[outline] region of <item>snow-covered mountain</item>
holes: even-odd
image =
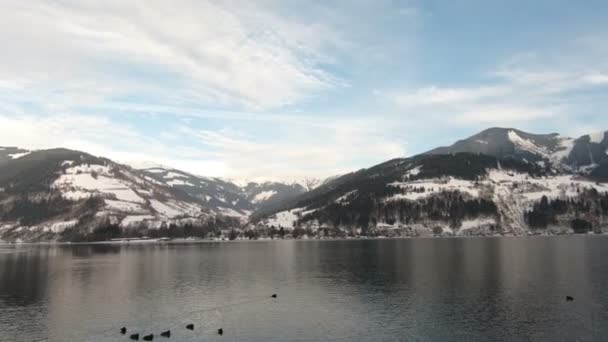
[[[513,158],[536,162],[549,162],[556,168],[564,168],[575,172],[584,171],[592,174],[597,178],[606,177],[606,163],[608,163],[608,141],[606,131],[584,135],[578,138],[565,137],[556,133],[546,134],[532,134],[511,128],[490,128],[463,140],[458,141],[450,146],[436,148],[426,153],[431,154],[449,154],[466,152],[476,154],[483,154],[500,158]],[[601,167],[594,172],[600,165]]]
[[[259,229],[270,228],[297,229],[316,234],[378,234],[397,235],[444,234],[468,235],[548,233],[588,230],[608,230],[608,185],[602,182],[606,180],[606,152],[608,145],[606,134],[587,135],[573,139],[554,134],[542,135],[530,134],[515,129],[491,128],[448,147],[442,147],[414,157],[396,159],[334,179],[314,190],[299,196],[268,212],[259,212],[253,215],[253,223]]]
[[[531,134],[516,129],[506,128],[491,128],[483,131],[468,138],[458,141],[450,146],[436,148],[426,153],[431,154],[449,154],[466,152],[476,154],[483,154],[503,158],[507,157],[524,158],[533,161],[546,159],[559,160],[569,154],[572,148],[573,143],[573,139],[567,137],[563,137],[556,133],[548,134]]]
[[[151,178],[184,192],[205,202],[210,206],[217,208],[233,216],[243,215],[247,216],[254,211],[295,196],[305,192],[304,187],[297,183],[265,182],[235,182],[221,178],[214,178],[194,175],[186,172],[159,165],[136,166]]]
[[[443,147],[412,157],[394,159],[370,168],[325,180],[300,183],[250,182],[237,184],[225,179],[199,176],[169,167],[148,163],[129,166],[83,152],[64,149],[30,151],[14,147],[0,147],[0,239],[29,241],[52,240],[86,241],[128,236],[202,236],[225,229],[242,228],[262,230],[282,229],[298,233],[336,235],[352,234],[417,236],[422,234],[465,235],[552,233],[595,231],[608,231],[608,172],[608,138],[606,132],[570,138],[554,134],[531,134],[511,128],[491,128],[447,147]]]
[[[82,152],[64,149],[57,149],[30,151],[11,147],[0,147],[0,238],[11,240],[19,239],[24,240],[60,239],[65,235],[72,239],[85,239],[99,228],[116,227],[123,230],[146,230],[172,226],[181,227],[185,226],[206,227],[210,229],[241,226],[245,222],[250,213],[275,197],[279,199],[303,192],[303,188],[280,184],[258,185],[252,183],[243,188],[221,179],[197,176],[178,170],[156,165],[148,165],[135,168]]]

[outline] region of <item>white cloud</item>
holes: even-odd
[[[588,99],[582,94],[591,94],[593,90],[603,89],[608,83],[608,68],[603,69],[600,63],[587,64],[584,58],[570,58],[568,62],[556,61],[537,54],[530,53],[514,55],[511,59],[485,74],[485,79],[473,86],[453,87],[442,87],[435,84],[411,89],[385,90],[376,92],[379,98],[396,106],[403,114],[413,120],[419,121],[419,126],[439,125],[484,126],[492,125],[527,126],[531,123],[559,117],[564,123],[569,115],[576,115]],[[570,96],[578,91],[578,96]]]
[[[277,125],[276,129],[285,129],[288,133],[268,139],[250,135],[244,131],[226,128],[217,130],[197,129],[181,124],[166,127],[166,129],[151,136],[137,131],[129,126],[106,117],[63,114],[49,117],[22,115],[15,117],[0,116],[0,146],[17,146],[32,149],[43,149],[55,147],[70,148],[109,158],[119,162],[150,161],[202,175],[258,180],[292,180],[307,177],[324,177],[349,172],[365,166],[406,155],[401,136],[390,137],[391,130],[378,120],[355,119],[327,121],[325,125]]]
[[[260,141],[259,137],[252,137],[237,131],[226,129],[216,131],[198,130],[182,127],[180,131],[185,136],[195,137],[209,149],[216,151],[228,169],[226,176],[260,180],[269,179],[291,179],[311,176],[322,177],[349,172],[359,168],[363,159],[365,166],[406,155],[401,136],[391,139],[386,136],[387,131],[380,129],[379,124],[369,120],[360,121],[354,120],[337,120],[325,127],[311,127],[299,126],[289,128],[294,133],[285,138],[277,137],[267,141]]]
[[[435,86],[427,86],[410,92],[406,90],[395,94],[389,95],[392,101],[401,106],[430,105],[447,104],[454,104],[482,100],[491,97],[495,97],[505,93],[509,90],[503,87],[491,86],[472,88],[443,88]]]
[[[595,74],[591,74],[585,75],[582,77],[582,81],[592,84],[608,84],[608,74],[596,73]]]
[[[268,6],[257,5],[256,11],[245,12],[227,8],[216,2],[179,0],[170,3],[163,1],[109,1],[102,4],[91,1],[74,1],[50,2],[32,1],[0,4],[0,38],[3,42],[3,53],[0,57],[0,76],[8,83],[18,79],[26,79],[26,89],[34,93],[43,91],[71,102],[85,95],[87,105],[109,98],[135,94],[162,94],[170,101],[184,102],[199,101],[215,107],[238,106],[253,109],[273,108],[293,104],[337,85],[340,81],[319,67],[319,63],[328,63],[321,50],[334,40],[332,29],[319,24],[310,27],[300,22],[284,20]]]
[[[461,114],[454,116],[449,122],[453,124],[472,124],[495,125],[510,125],[514,123],[522,124],[529,121],[550,118],[562,112],[559,108],[541,108],[505,105],[488,105],[486,106],[475,106]]]

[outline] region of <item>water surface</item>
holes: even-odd
[[[130,341],[117,331],[123,326],[141,333],[158,333],[171,328],[173,341],[429,341],[473,340],[496,341],[529,340],[600,341],[608,337],[608,237],[567,236],[563,237],[503,238],[402,239],[329,241],[283,241],[142,245],[0,246],[0,341]],[[191,332],[182,327],[193,322],[197,328]],[[226,333],[221,337],[214,333],[221,326]],[[565,295],[572,295],[576,301],[566,302]],[[278,293],[278,299],[269,298],[272,293]]]

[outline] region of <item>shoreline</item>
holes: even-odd
[[[434,239],[443,239],[498,238],[541,238],[564,237],[577,237],[575,236],[589,237],[593,236],[600,237],[607,237],[608,233],[598,233],[576,234],[545,234],[523,235],[498,235],[476,236],[421,236],[413,237],[409,236],[395,237],[338,237],[298,239],[288,238],[290,239],[269,239],[271,238],[259,239],[212,240],[206,239],[178,239],[162,241],[154,240],[116,241],[69,242],[55,242],[51,241],[29,242],[12,242],[0,241],[0,246],[43,246],[98,245],[118,245],[125,246],[158,245],[198,244],[215,243],[235,243],[287,241],[300,241],[304,242],[323,241],[350,241],[373,240],[395,240]]]

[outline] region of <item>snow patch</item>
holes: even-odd
[[[496,224],[496,222],[494,218],[478,218],[476,219],[463,221],[460,228],[460,231],[465,230],[476,228],[488,225],[492,225]]]
[[[218,210],[219,213],[226,216],[236,217],[240,217],[241,218],[246,216],[232,209],[223,207],[219,207]]]
[[[79,165],[71,167],[65,170],[66,175],[67,174],[73,174],[90,173],[94,172],[100,174],[109,174],[110,169],[109,167],[104,165],[88,164],[81,164],[83,165]]]
[[[277,194],[277,191],[273,190],[268,190],[270,191],[264,191],[259,193],[255,196],[254,197],[252,201],[254,203],[258,203],[267,200],[271,197]]]
[[[537,146],[533,141],[520,137],[515,131],[511,130],[508,133],[508,139],[512,142],[518,147],[523,150],[526,151],[544,156],[547,156],[547,151],[543,147]]]
[[[71,221],[58,222],[54,223],[49,226],[45,228],[45,231],[50,231],[56,233],[60,233],[64,231],[66,229],[74,227],[78,222],[78,220],[69,220]]]
[[[188,176],[182,174],[171,171],[167,172],[163,177],[163,178],[168,179],[179,178],[183,178]]]
[[[120,201],[118,200],[112,200],[106,199],[105,201],[104,199],[106,210],[116,211],[133,213],[135,212],[139,212],[143,211],[143,210],[142,206],[136,203]]]
[[[429,196],[432,194],[439,193],[445,191],[459,191],[475,197],[479,197],[479,191],[475,186],[474,182],[466,180],[458,179],[451,177],[442,178],[419,180],[407,182],[398,182],[390,183],[389,186],[399,187],[406,190],[406,194],[397,194],[387,198],[386,201],[403,200],[401,199],[416,200]]]
[[[166,217],[171,218],[187,215],[188,216],[196,216],[200,215],[200,207],[195,205],[183,202],[176,202],[172,201],[164,203],[154,199],[153,198],[150,202],[151,207],[158,213]]]
[[[499,186],[504,188],[513,195],[520,195],[525,199],[529,201],[536,201],[545,196],[549,198],[570,197],[576,197],[580,190],[594,188],[601,192],[608,191],[608,185],[602,184],[597,184],[591,181],[570,175],[562,175],[550,177],[535,178],[525,174],[494,169],[488,171],[488,179]]]
[[[146,220],[150,220],[154,219],[154,216],[148,215],[131,215],[127,216],[121,221],[120,226],[123,227],[128,227],[142,222]]]
[[[560,140],[558,148],[551,156],[554,161],[559,162],[568,157],[573,149],[575,140],[571,138],[562,137]]]
[[[167,168],[164,165],[157,163],[149,161],[133,161],[126,164],[128,165],[134,169],[138,170],[159,169],[163,169]]]
[[[405,175],[406,177],[409,176],[415,176],[419,174],[421,171],[422,167],[421,165],[407,171]]]
[[[305,208],[297,208],[277,213],[267,219],[267,226],[274,226],[280,228],[288,229],[292,229],[294,222],[298,220],[298,216],[297,213],[301,213]]]
[[[182,185],[195,187],[195,185],[182,179],[173,179],[165,183],[171,186]]]
[[[146,169],[147,172],[154,173],[162,173],[166,171],[165,169],[159,168],[156,168],[152,169]]]
[[[335,200],[336,203],[340,203],[344,204],[348,203],[347,200],[350,197],[356,193],[357,193],[357,190],[352,190],[343,195]]]
[[[8,158],[9,157],[12,159],[18,159],[25,156],[30,154],[32,152],[28,151],[27,152],[17,153],[12,154],[8,154]]]
[[[170,218],[178,216],[183,214],[181,211],[171,206],[165,204],[157,200],[150,200],[150,204],[155,211],[160,214],[166,217]]]
[[[53,184],[53,187],[61,190],[64,197],[70,199],[83,199],[99,193],[114,196],[117,200],[130,202],[145,203],[144,199],[122,181],[110,176],[110,170],[108,166],[98,165],[79,165],[65,170],[65,174],[61,175]]]

